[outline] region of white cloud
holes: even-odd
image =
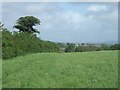
[[[26,6],[24,10],[27,12],[37,13],[38,12],[42,10],[44,8],[37,5],[29,5],[27,6]]]
[[[30,15],[32,15],[40,19],[41,21],[41,25],[37,27],[40,31],[41,32],[40,37],[43,39],[55,41],[66,41],[66,42],[70,40],[72,42],[77,41],[75,42],[87,41],[85,42],[93,41],[102,40],[104,41],[116,39],[115,34],[117,37],[117,23],[116,23],[118,18],[117,17],[117,12],[116,8],[113,8],[109,6],[106,4],[94,4],[87,6],[83,9],[84,8],[77,9],[79,8],[70,8],[61,3],[57,4],[58,3],[26,3],[28,4],[20,3],[22,4],[17,4],[9,5],[13,7],[12,8],[8,7],[8,6],[6,3],[7,10],[3,10],[6,12],[3,12],[4,16],[4,21],[9,22],[7,21],[11,22],[6,24],[7,25],[12,25],[11,23],[21,16]],[[14,6],[14,8],[13,5],[17,5],[22,7],[20,7]],[[9,13],[13,11],[15,11],[15,13]],[[92,12],[96,12],[94,13],[90,13]],[[72,7],[72,5],[69,6]],[[87,12],[90,11],[92,11],[91,12]],[[66,8],[68,9],[63,9]],[[4,9],[6,9],[5,7]]]
[[[24,10],[29,13],[36,13],[47,14],[52,12],[52,13],[56,11],[58,8],[57,9],[56,5],[48,3],[42,3],[44,4],[40,3],[42,4],[30,4],[24,7],[26,8]]]
[[[116,28],[118,24],[118,12],[119,11],[115,10],[113,11],[112,11],[108,13],[99,15],[97,14],[98,15],[95,14],[93,19],[97,20],[98,22],[102,22],[101,23],[106,25],[107,28],[109,25],[109,28]],[[117,29],[112,29],[115,30],[117,31]]]
[[[1,12],[0,17],[0,21],[2,21],[2,4],[0,2],[0,14]]]
[[[105,5],[91,5],[86,9],[89,11],[96,12],[103,11],[107,11],[107,6]]]
[[[92,20],[92,16],[90,14],[89,16],[83,15],[78,12],[74,11],[69,11],[65,12],[59,11],[53,16],[54,15],[47,15],[43,16],[42,14],[42,23],[40,28],[45,31],[50,31],[54,29],[55,29],[55,33],[56,32],[60,30],[64,31],[65,32],[71,31],[69,32],[73,31],[71,32],[75,31],[79,31],[84,30],[79,28],[86,26],[83,24],[87,24],[85,23],[88,22]],[[59,29],[55,27],[59,27],[61,29]]]
[[[91,15],[83,15],[78,12],[72,11],[67,11],[69,12],[65,12],[62,16],[63,17],[61,17],[66,24],[66,25],[69,29],[69,26],[73,32],[73,30],[78,31],[83,31],[83,28],[87,26],[85,25],[88,24],[88,23],[93,21],[93,16]],[[82,26],[82,30],[81,28]]]
[[[80,14],[80,13],[72,11],[69,11],[65,13],[62,15],[62,17],[64,20],[65,21],[68,23],[77,24],[83,21],[84,21],[84,19],[85,17],[81,15]]]

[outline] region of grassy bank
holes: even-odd
[[[3,78],[2,76],[3,83],[3,87],[19,87],[36,88],[34,87],[45,88],[43,87],[52,88],[63,88],[67,87],[72,88],[70,87],[77,88],[95,88],[100,88],[107,87],[111,88],[113,87],[117,87],[118,79],[118,55],[117,57],[118,52],[116,51],[101,51],[97,52],[93,52],[73,53],[44,53],[30,54],[23,57],[18,57],[11,60],[9,60],[3,61]]]

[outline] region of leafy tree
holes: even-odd
[[[3,30],[2,31],[2,37],[3,35],[2,40],[2,57],[4,60],[7,59],[12,58],[18,56],[25,55],[29,53],[33,53],[48,52],[58,52],[59,50],[58,46],[53,42],[48,41],[44,41],[40,39],[37,37],[36,36],[36,35],[25,32],[11,32],[6,29],[5,29]]]
[[[105,44],[101,44],[101,50],[110,50],[110,45]]]
[[[33,26],[40,25],[41,21],[37,18],[32,16],[27,16],[23,17],[20,17],[17,21],[15,25],[13,27],[20,30],[19,31],[19,32],[23,32],[34,33],[40,33],[38,30],[33,28]]]
[[[0,30],[1,33],[2,31],[2,51],[1,49],[0,47],[0,51],[0,55],[2,55],[2,60],[3,58],[4,60],[7,59],[12,58],[18,56],[25,55],[29,53],[33,53],[48,52],[59,52],[59,48],[58,48],[57,44],[56,44],[53,42],[48,41],[44,41],[37,37],[34,33],[38,33],[38,30],[34,29],[33,26],[40,25],[40,20],[32,16],[28,16],[24,17],[20,17],[17,21],[16,25],[14,25],[14,29],[15,28],[19,29],[19,32],[13,31],[15,32],[11,32],[5,28],[4,28],[2,23],[0,21],[0,28],[3,30]],[[1,51],[3,53],[1,54]],[[0,40],[1,42],[1,37]]]
[[[75,44],[71,43],[67,43],[67,47],[65,48],[65,52],[74,52],[75,50]]]
[[[84,43],[80,44],[84,46],[85,44]]]
[[[1,44],[2,32],[1,32],[3,28],[3,25],[1,21],[0,24],[0,42]]]
[[[120,50],[120,44],[113,44],[115,45],[111,45],[111,49],[114,50]]]
[[[1,57],[2,53],[2,33],[3,25],[0,21],[0,60],[2,56]]]

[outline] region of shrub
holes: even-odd
[[[22,55],[25,55],[29,53],[33,53],[48,52],[58,52],[59,50],[58,46],[54,43],[49,41],[44,41],[40,39],[34,34],[29,33],[25,32],[14,32],[12,33],[6,29],[2,30],[2,37],[3,35],[2,42],[2,58],[5,59],[11,58]]]

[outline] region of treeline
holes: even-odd
[[[2,31],[2,58],[5,59],[13,58],[14,57],[29,54],[27,53],[32,53],[49,52],[57,52],[59,51],[59,47],[53,42],[48,41],[44,41],[37,37],[36,34],[36,33],[40,33],[37,29],[33,28],[33,26],[40,25],[41,23],[41,21],[37,18],[33,16],[24,16],[26,17],[21,17],[17,20],[15,25],[12,27],[17,29],[20,31],[16,32],[11,32],[5,28],[3,28],[3,24],[1,23],[0,22],[0,27]]]
[[[120,44],[109,45],[105,44],[87,44],[81,43],[81,44],[67,43],[57,43],[60,48],[61,52],[80,52],[91,51],[95,51],[108,50],[120,50]]]
[[[36,36],[36,34],[29,33],[25,32],[11,32],[6,29],[3,29],[2,32],[2,58],[5,59],[13,58],[14,57],[28,54],[29,53],[33,53],[48,52],[58,52],[59,50],[58,46],[54,43],[49,41],[44,41],[40,39]]]

